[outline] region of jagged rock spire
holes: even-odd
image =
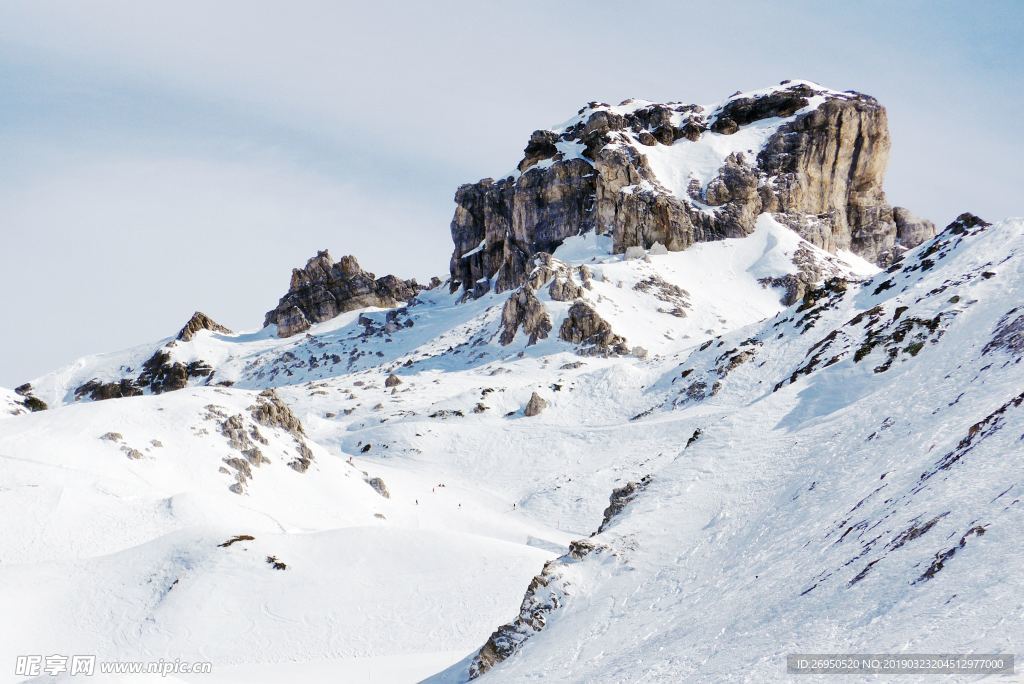
[[[301,268],[293,269],[289,289],[274,309],[267,313],[263,326],[277,324],[279,337],[287,337],[304,331],[313,324],[331,319],[341,313],[368,306],[391,307],[414,297],[422,288],[414,279],[402,280],[393,275],[376,278],[374,274],[363,270],[354,256],[344,256],[337,263],[333,261],[328,251],[322,249]]]

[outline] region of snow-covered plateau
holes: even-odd
[[[13,675],[18,655],[91,654],[99,660],[212,662],[212,674],[163,676],[162,681],[243,682],[574,682],[775,681],[786,679],[786,655],[800,653],[1024,653],[1024,449],[1024,218],[988,223],[967,214],[913,246],[898,218],[884,250],[826,230],[765,201],[747,223],[698,223],[694,241],[666,248],[659,238],[628,244],[599,220],[567,236],[517,236],[510,226],[501,261],[487,261],[491,223],[453,255],[452,278],[385,307],[401,289],[347,264],[342,275],[297,269],[278,315],[300,331],[284,337],[276,325],[233,333],[198,315],[179,335],[121,352],[90,356],[0,395],[0,682],[32,678]],[[701,121],[668,117],[699,132],[651,144],[646,176],[619,185],[620,200],[639,192],[691,202],[686,210],[716,216],[733,205],[706,204],[717,175],[736,150],[758,151],[824,103],[853,97],[827,90],[777,115],[717,127],[726,104],[705,107]],[[593,159],[583,148],[560,139],[546,158],[509,176],[516,188]],[[651,103],[588,109],[553,133],[589,126],[596,112],[627,114]],[[498,263],[502,268],[473,283],[457,277]],[[751,171],[759,187],[780,182],[761,165]],[[351,309],[339,293],[358,280],[360,297]],[[91,681],[150,681],[98,673]],[[754,105],[780,89],[743,94]],[[56,671],[36,681],[82,679]],[[475,204],[451,228],[470,226]]]

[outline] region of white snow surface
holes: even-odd
[[[175,361],[205,360],[215,372],[176,392],[96,402],[75,399],[74,388],[91,379],[130,378],[165,340],[122,352],[90,357],[31,382],[50,410],[0,419],[0,594],[0,663],[13,663],[18,654],[89,653],[103,660],[210,660],[214,673],[180,681],[465,681],[469,658],[498,626],[514,618],[530,580],[549,561],[598,528],[611,490],[650,474],[653,482],[592,542],[608,546],[565,569],[565,601],[519,651],[480,681],[773,681],[785,678],[785,654],[795,652],[1024,652],[1024,555],[1018,542],[1024,472],[1024,406],[1011,403],[1024,387],[1020,350],[994,344],[1024,297],[1024,219],[957,236],[943,235],[911,252],[893,273],[823,253],[765,214],[751,236],[633,260],[609,254],[606,237],[569,238],[554,257],[594,273],[587,300],[631,346],[647,349],[647,358],[582,356],[556,336],[569,305],[538,293],[552,317],[553,334],[530,347],[522,333],[506,348],[496,341],[504,292],[461,304],[443,288],[425,292],[386,329],[387,310],[352,311],[293,338],[278,339],[272,329],[240,334],[201,333],[168,349]],[[281,429],[261,427],[269,462],[254,468],[244,494],[231,493],[222,459],[239,456],[218,429],[217,414],[246,416],[265,388],[273,388],[301,420],[314,458],[306,473],[288,467],[296,441]],[[861,283],[806,308],[781,306],[780,291],[758,281],[795,272],[792,256],[801,246]],[[685,290],[685,317],[671,314],[669,305],[644,283],[662,282]],[[550,403],[539,416],[526,418],[521,411],[534,390]],[[870,328],[884,337],[909,320],[904,338],[866,345]],[[937,555],[956,548],[929,580],[921,580]],[[386,499],[365,482],[381,478],[391,494]],[[255,538],[221,547],[238,534]],[[288,565],[275,571],[268,555]],[[751,354],[729,368],[738,351]],[[384,387],[393,372],[402,384]]]

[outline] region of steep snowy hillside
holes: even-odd
[[[1024,627],[1018,544],[1024,444],[1024,220],[989,225],[968,214],[943,231],[886,202],[881,186],[888,143],[884,109],[870,97],[798,81],[702,106],[629,101],[617,106],[592,103],[565,125],[534,134],[515,173],[461,187],[456,196],[450,280],[428,284],[364,272],[354,257],[319,253],[294,272],[262,330],[233,332],[198,311],[174,337],[124,351],[90,356],[0,395],[0,605],[20,619],[0,622],[0,663],[25,654],[94,653],[100,661],[210,661],[214,670],[201,681],[585,681],[772,680],[782,678],[787,652],[1020,652]]]
[[[5,388],[0,388],[0,419],[12,416],[22,415],[29,412],[24,403],[24,398],[20,396],[13,391]]]
[[[989,227],[966,216],[930,242],[861,286],[834,281],[766,322],[708,342],[644,391],[656,408],[639,419],[650,433],[682,435],[670,459],[618,495],[601,530],[545,569],[531,585],[518,620],[497,631],[478,657],[453,669],[437,680],[458,680],[487,671],[486,681],[676,681],[680,679],[763,681],[782,678],[788,653],[1019,653],[1024,639],[1024,554],[1015,539],[1024,518],[1024,364],[1024,219]]]

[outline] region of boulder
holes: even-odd
[[[524,409],[524,416],[531,417],[538,415],[548,406],[548,402],[538,395],[537,392],[533,392]]]

